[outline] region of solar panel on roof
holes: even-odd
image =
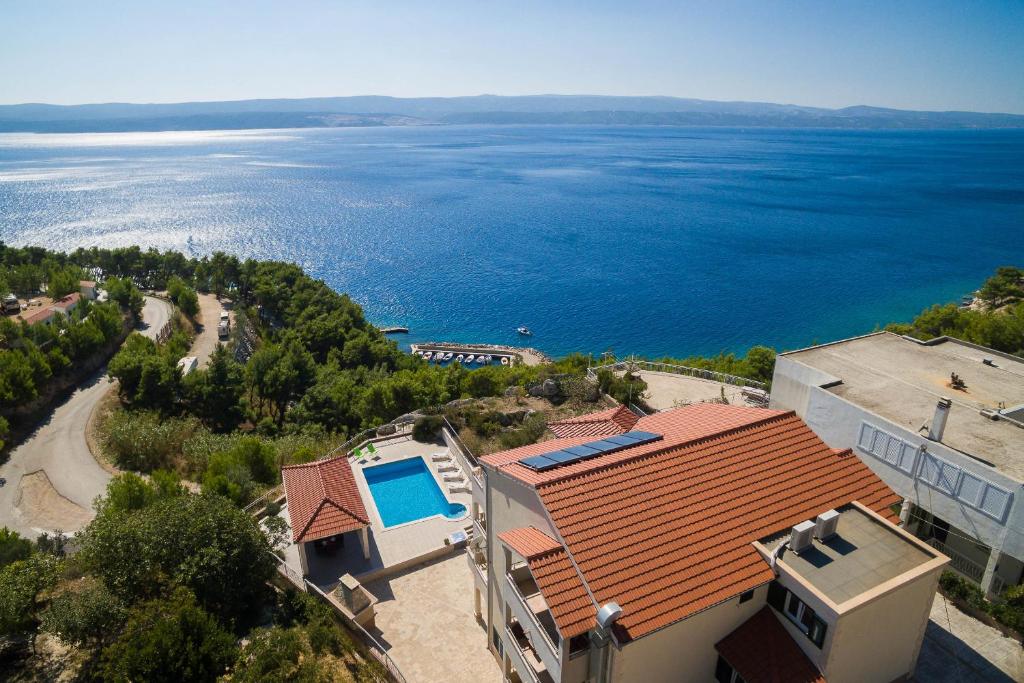
[[[605,437],[604,441],[614,443],[624,447],[628,447],[637,444],[637,439],[632,438],[628,433],[607,437]]]
[[[586,445],[581,445],[563,449],[564,453],[565,452],[582,457],[588,457],[599,454],[602,452]]]
[[[643,431],[633,431],[540,455],[524,458],[518,462],[536,471],[546,471],[558,466],[571,464],[579,461],[641,445],[662,439],[661,435]]]
[[[537,471],[543,471],[557,467],[559,463],[544,456],[533,456],[519,461],[520,463]]]
[[[562,450],[544,454],[543,456],[560,464],[565,464],[577,460],[581,457],[579,454],[572,453],[567,450]]]

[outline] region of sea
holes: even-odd
[[[1001,264],[1024,265],[1024,130],[896,131],[567,126],[423,126],[357,128],[93,134],[0,134],[0,241],[59,249],[140,245],[201,256],[219,250],[245,257],[293,261],[360,303],[374,324],[409,326],[400,343],[426,340],[529,345],[556,356],[574,352],[685,356],[744,351],[756,343],[787,350],[873,331],[891,321],[907,321],[930,304],[959,301]],[[524,339],[515,330],[525,324],[535,335]]]

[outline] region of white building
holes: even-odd
[[[901,516],[909,530],[952,558],[951,568],[980,584],[989,594],[997,594],[1007,586],[1021,583],[1024,566],[1024,503],[1020,501],[1024,479],[1024,359],[947,337],[924,342],[883,332],[778,355],[771,394],[771,407],[795,410],[831,447],[850,448],[884,481],[905,500]],[[953,374],[964,383],[954,386]]]

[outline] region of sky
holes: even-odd
[[[792,1],[730,0],[682,2],[518,0],[514,2],[309,0],[225,2],[182,0],[166,3],[41,0],[0,1],[0,103],[168,102],[349,95],[435,96],[543,94],[667,95],[705,99],[763,101],[829,107],[863,104],[911,109],[989,111],[1024,114],[1024,0]]]

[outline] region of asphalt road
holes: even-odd
[[[94,408],[103,397],[109,385],[104,368],[84,383],[67,399],[56,407],[27,440],[11,452],[8,461],[0,467],[0,478],[6,479],[6,484],[0,488],[0,526],[6,526],[31,539],[43,532],[60,529],[69,534],[80,529],[92,516],[92,501],[103,493],[111,477],[94,459],[88,447],[85,436],[86,425]],[[170,317],[171,306],[162,300],[146,297],[142,323],[137,330],[153,338]]]

